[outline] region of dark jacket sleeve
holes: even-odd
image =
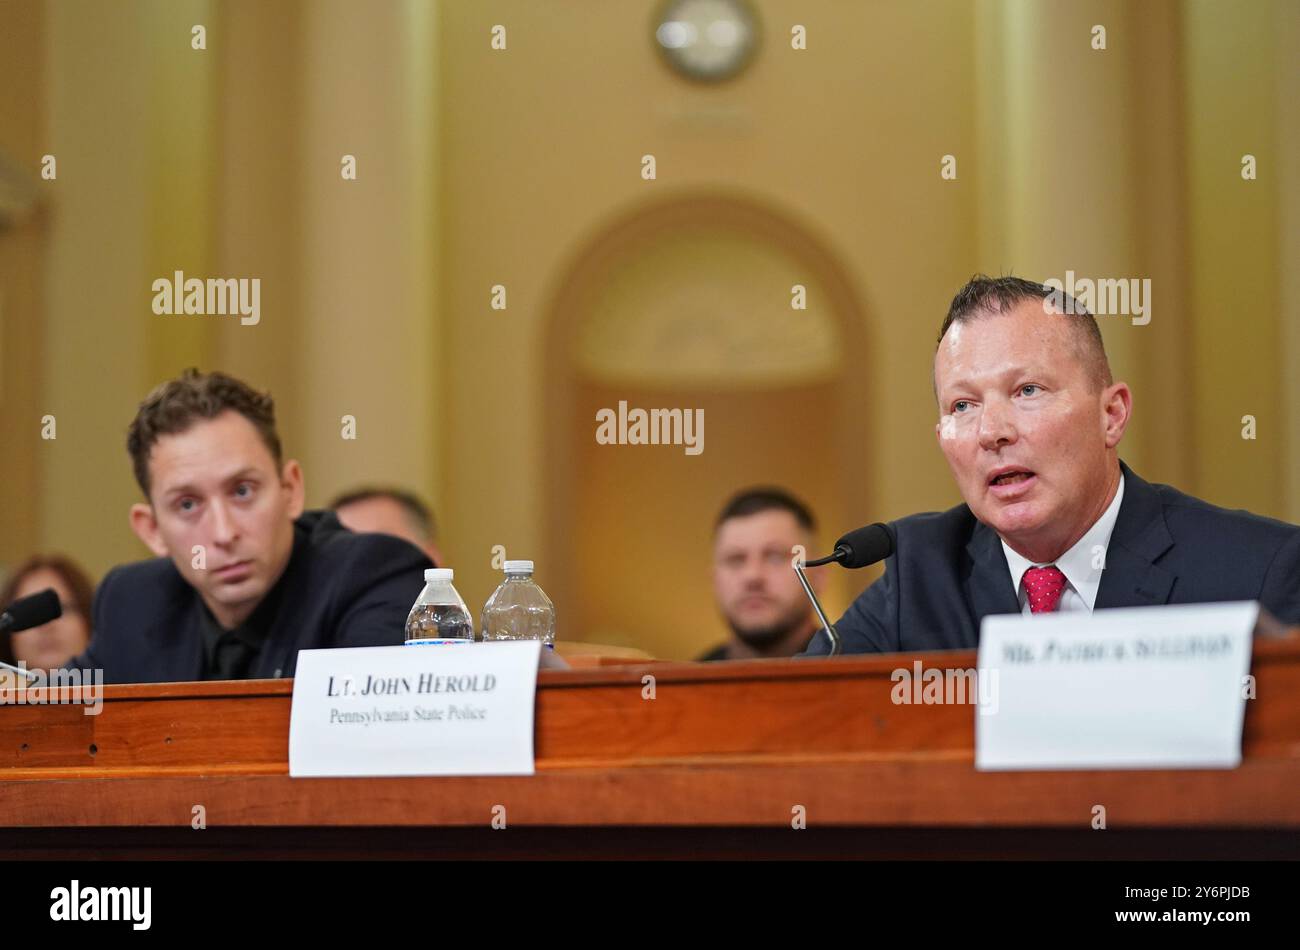
[[[885,573],[857,597],[834,627],[842,640],[842,654],[895,652],[899,650],[898,616],[897,555],[892,555],[885,561]],[[802,656],[828,656],[830,646],[825,632],[819,630]]]
[[[1286,624],[1300,624],[1300,531],[1294,531],[1287,542],[1283,544],[1272,560],[1265,574],[1260,594],[1261,605]]]
[[[96,589],[92,606],[91,639],[86,649],[79,655],[72,658],[63,668],[68,669],[75,669],[84,671],[102,668],[103,664],[99,654],[102,633],[108,629],[105,622],[106,604],[111,596],[109,589],[118,574],[117,569],[112,569],[101,581]]]
[[[407,615],[423,587],[423,571],[435,565],[420,549],[402,540],[378,534],[357,535],[343,568],[348,582],[341,586],[344,592],[339,611],[333,646],[356,647],[401,645],[405,640],[405,623]]]

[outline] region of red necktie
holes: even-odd
[[[1066,584],[1066,578],[1060,569],[1053,565],[1046,567],[1031,567],[1024,572],[1023,580],[1028,596],[1031,613],[1055,612],[1058,608],[1060,599]]]

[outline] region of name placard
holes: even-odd
[[[1253,628],[1260,608],[1257,602],[1127,608],[1024,617],[1019,615],[985,617],[980,631],[979,675],[996,685],[996,704],[976,717],[976,765],[978,769],[1231,768],[1239,765],[1246,698],[1254,693],[1248,678]]]
[[[290,776],[532,775],[534,771],[534,703],[541,642],[537,641],[505,641],[456,645],[326,649],[299,652],[291,708],[289,760]]]

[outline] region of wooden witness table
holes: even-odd
[[[1300,857],[1300,641],[1258,641],[1253,655],[1259,693],[1245,713],[1244,763],[1236,770],[977,773],[974,767],[974,705],[894,705],[890,673],[919,659],[925,667],[974,668],[974,652],[709,664],[643,662],[540,673],[537,695],[536,776],[523,777],[292,779],[287,772],[291,680],[108,686],[98,717],[73,704],[0,706],[0,853],[1,857],[639,857],[651,856],[884,857]],[[1092,829],[1095,805],[1105,806],[1107,830]],[[506,829],[490,827],[496,805],[505,806]],[[204,810],[206,829],[192,828],[196,805]],[[654,675],[654,699],[643,698],[646,675]],[[791,827],[801,805],[807,828]]]

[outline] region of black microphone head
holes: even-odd
[[[39,593],[22,598],[12,603],[4,613],[0,628],[12,632],[17,632],[45,624],[60,617],[62,613],[61,603],[54,589],[49,588]]]
[[[894,536],[886,524],[876,523],[855,530],[842,537],[835,545],[837,553],[842,549],[847,553],[839,561],[845,568],[856,569],[882,561],[894,552]]]

